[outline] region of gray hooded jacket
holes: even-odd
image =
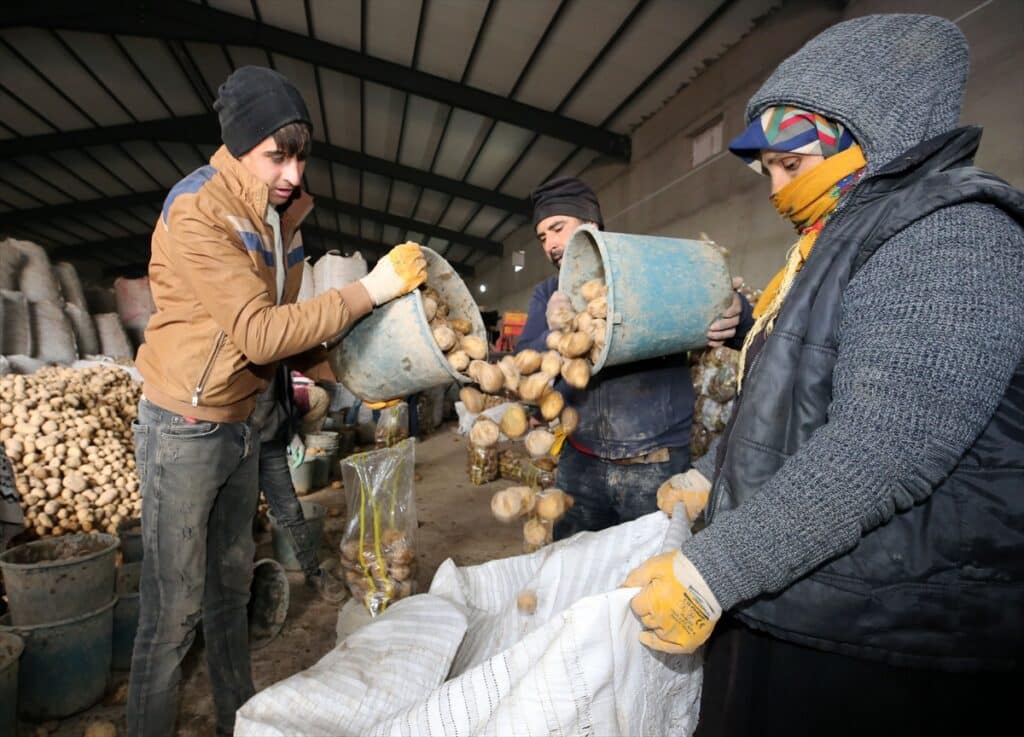
[[[889,15],[863,17],[829,28],[780,66],[748,104],[748,120],[772,105],[792,104],[843,122],[864,149],[868,170],[821,234],[747,380],[708,511],[708,526],[682,547],[722,604],[749,624],[802,644],[907,665],[958,669],[1011,667],[1022,659],[1024,582],[1024,305],[1018,295],[1024,280],[1024,200],[1019,192],[967,165],[977,145],[977,130],[955,131],[967,75],[967,45],[955,24],[932,16]]]

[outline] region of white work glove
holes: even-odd
[[[418,244],[410,242],[393,247],[387,255],[379,260],[371,272],[359,280],[368,292],[375,306],[378,306],[414,290],[426,280],[427,272],[426,260]]]
[[[573,308],[570,297],[566,293],[559,291],[554,291],[549,299],[546,309],[546,319],[549,330],[564,330],[569,328],[576,314]]]

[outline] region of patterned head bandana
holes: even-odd
[[[761,152],[766,150],[821,155],[827,158],[848,148],[854,143],[853,137],[843,125],[817,114],[789,106],[773,106],[764,110],[758,118],[751,122],[746,131],[730,143],[729,149],[758,173],[765,174],[760,159]]]

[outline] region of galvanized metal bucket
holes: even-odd
[[[248,631],[250,648],[254,650],[262,648],[271,642],[280,632],[286,620],[290,601],[290,590],[288,578],[283,566],[274,559],[262,559],[255,562],[248,606]]]
[[[117,537],[105,534],[92,533],[65,535],[26,543],[0,554],[0,570],[3,574],[13,624],[19,626],[42,624],[76,617],[100,608],[114,597],[116,576],[115,555],[119,542]]]
[[[729,271],[721,250],[705,242],[663,237],[603,232],[589,224],[577,229],[566,246],[560,268],[559,289],[570,296],[577,312],[587,307],[578,290],[588,281],[601,277],[607,285],[607,336],[605,345],[592,369],[595,374],[603,368],[693,350],[707,345],[706,329],[730,306],[733,294]]]
[[[420,294],[413,292],[374,309],[372,313],[361,319],[330,353],[330,362],[337,377],[353,394],[365,401],[381,401],[408,396],[413,393],[454,382],[468,383],[470,378],[452,368],[434,339],[424,311]],[[450,314],[468,319],[472,326],[472,335],[487,341],[486,331],[478,308],[468,288],[448,262],[431,249],[423,247],[428,273],[427,284],[437,291],[450,308]]]
[[[0,618],[0,632],[12,633],[24,640],[24,650],[19,664],[18,711],[23,718],[40,721],[63,718],[89,708],[101,699],[106,690],[111,668],[113,613],[117,598],[113,595],[104,606],[80,616],[50,623],[27,626],[12,626],[9,613]]]

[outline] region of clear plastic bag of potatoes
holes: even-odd
[[[413,481],[414,473],[414,439],[406,439],[389,448],[352,455],[341,461],[349,517],[341,543],[341,561],[348,587],[353,597],[363,602],[370,614],[375,616],[381,613],[392,603],[415,593],[416,555],[414,536],[417,526]]]
[[[375,444],[377,448],[384,448],[391,447],[403,441],[409,437],[409,405],[403,401],[392,407],[386,408],[380,411],[380,415],[375,430]]]

